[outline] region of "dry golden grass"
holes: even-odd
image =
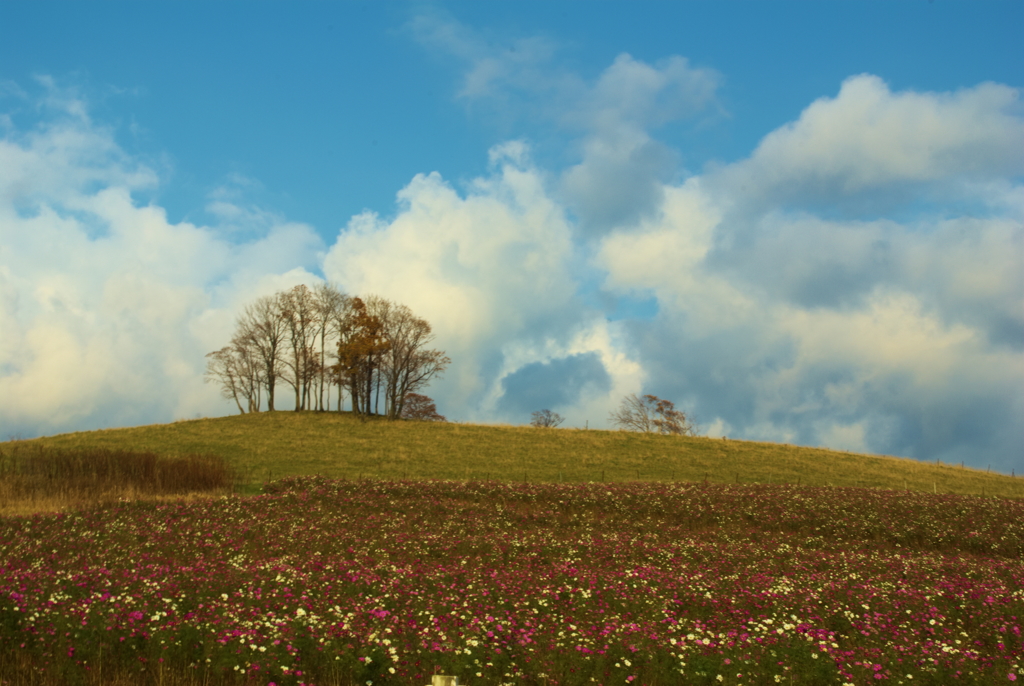
[[[196,493],[227,493],[236,485],[233,473],[222,456],[191,454],[171,457],[154,453],[107,446],[55,447],[40,441],[0,444],[0,515],[13,515],[55,511],[123,500],[154,499],[159,500],[176,499]]]
[[[135,490],[119,491],[112,491],[100,496],[74,497],[61,496],[5,499],[0,494],[0,516],[17,516],[63,512],[123,501],[141,501],[165,503],[174,502],[190,502],[228,495],[233,491],[229,489],[214,491],[193,492],[169,495],[156,495]]]
[[[428,478],[551,481],[601,481],[664,480],[850,486],[1024,498],[1024,479],[953,465],[926,463],[910,459],[858,454],[769,443],[609,431],[371,420],[362,422],[348,414],[276,412],[183,421],[170,424],[77,433],[4,444],[4,448],[42,445],[64,449],[105,448],[153,452],[167,456],[210,454],[223,456],[238,473],[244,492],[255,492],[262,483],[284,476],[314,474],[340,478],[419,479]]]

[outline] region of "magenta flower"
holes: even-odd
[[[869,490],[687,484],[560,484],[340,481],[305,477],[274,482],[265,496],[162,505],[131,504],[49,517],[0,518],[0,636],[0,646],[28,645],[33,658],[72,673],[115,655],[136,656],[142,669],[187,670],[187,655],[205,654],[220,677],[279,678],[364,683],[386,673],[393,683],[427,684],[434,673],[452,673],[474,683],[542,682],[571,686],[594,683],[640,683],[686,683],[697,679],[690,666],[712,659],[744,675],[767,663],[799,679],[809,646],[816,664],[833,661],[844,682],[859,683],[905,669],[924,683],[914,664],[978,675],[976,684],[1016,678],[1014,666],[1024,659],[1018,591],[1024,586],[1024,502]]]

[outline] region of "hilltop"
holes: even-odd
[[[782,483],[819,486],[860,487],[1024,498],[1024,479],[955,465],[927,463],[911,459],[853,453],[764,442],[644,434],[616,431],[372,420],[362,421],[349,414],[280,411],[181,421],[168,424],[73,433],[2,444],[0,450],[8,452],[38,445],[64,449],[106,448],[154,452],[165,455],[210,454],[222,456],[238,471],[244,492],[255,492],[265,482],[283,477],[314,474],[345,479],[455,479],[552,482],[621,481],[708,481],[712,483]]]

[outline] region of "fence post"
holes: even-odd
[[[430,685],[429,683],[427,686],[458,686],[458,678],[454,676],[440,675],[434,674]]]

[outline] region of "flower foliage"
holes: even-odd
[[[860,489],[645,483],[617,484],[525,484],[437,481],[342,481],[305,477],[273,482],[262,495],[172,504],[125,503],[73,513],[0,519],[0,666],[11,654],[27,655],[56,682],[74,683],[86,669],[134,670],[138,683],[155,682],[158,664],[212,683],[325,683],[424,684],[435,670],[479,684],[827,683],[988,684],[1017,677],[1024,661],[1024,502]]]

